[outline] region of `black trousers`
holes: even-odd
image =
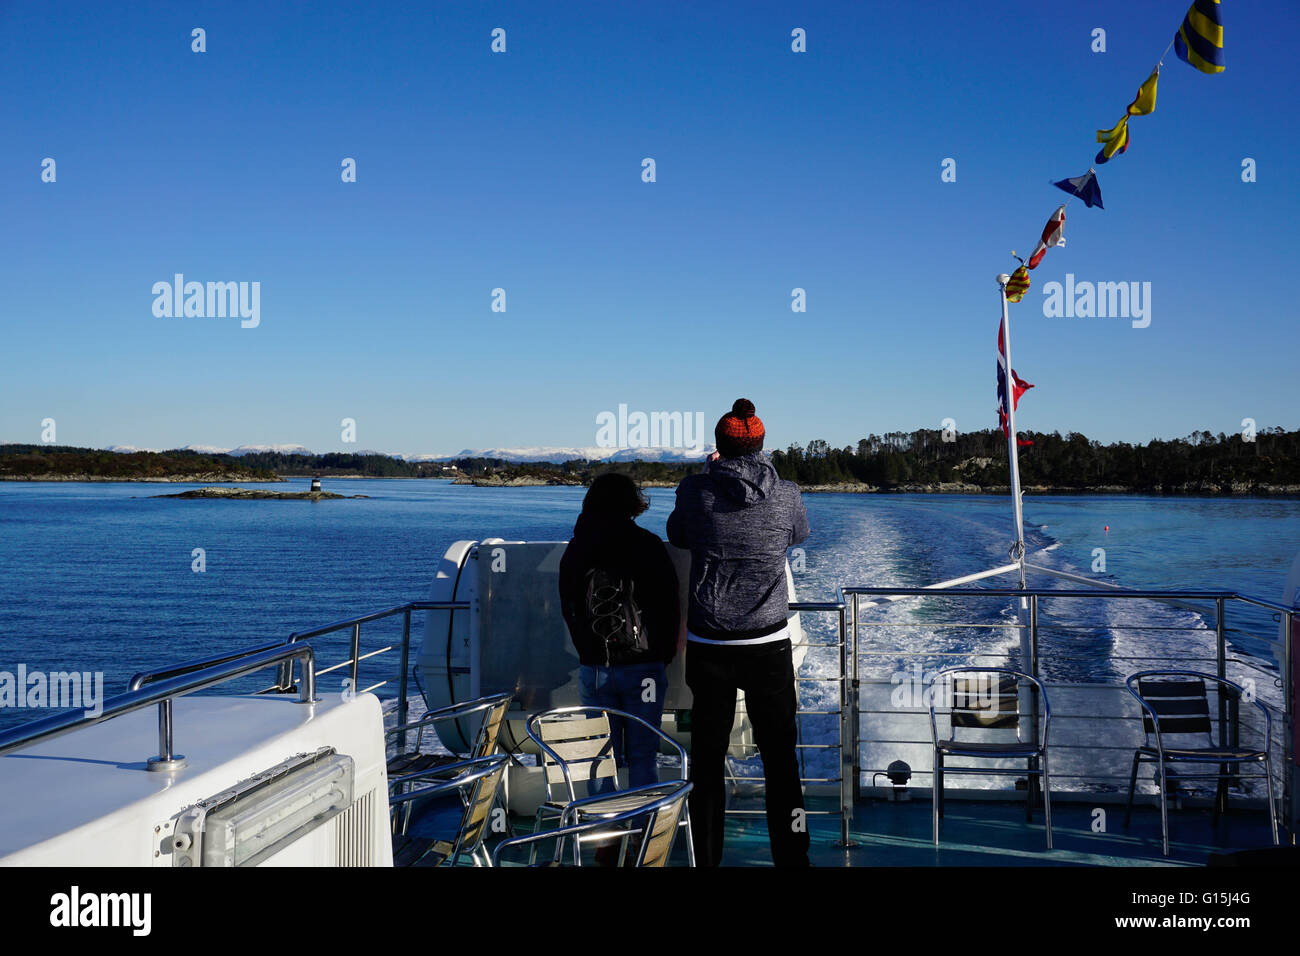
[[[690,806],[697,866],[720,866],[723,848],[726,785],[724,778],[728,743],[734,719],[737,690],[744,690],[747,710],[764,768],[766,816],[773,862],[778,867],[808,866],[809,843],[797,757],[796,696],[790,640],[755,645],[723,646],[688,642],[686,654],[686,681],[693,694],[691,727]]]

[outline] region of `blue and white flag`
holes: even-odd
[[[1094,206],[1104,209],[1100,189],[1093,168],[1085,174],[1077,177],[1055,182],[1054,185],[1072,195],[1081,199],[1089,208]]]

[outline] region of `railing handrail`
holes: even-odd
[[[404,612],[411,608],[410,602],[404,604],[350,618],[304,631],[295,632],[290,635],[286,642],[290,644],[331,633],[335,631],[388,617]]]
[[[1289,607],[1279,602],[1253,597],[1227,590],[1138,589],[1122,588],[1087,589],[1069,589],[998,587],[1000,588],[884,587],[846,586],[840,589],[844,595],[858,594],[877,596],[901,595],[910,596],[1058,597],[1067,598],[1135,598],[1155,600],[1236,600],[1283,613],[1300,613],[1300,607]]]
[[[1216,649],[1214,680],[1225,680],[1228,661],[1225,610],[1230,601],[1272,611],[1283,624],[1278,663],[1282,699],[1279,711],[1282,718],[1284,758],[1283,802],[1287,831],[1295,833],[1295,689],[1293,685],[1294,625],[1300,612],[1300,604],[1293,606],[1227,589],[1157,589],[1127,588],[1105,582],[1090,588],[1058,589],[1035,587],[966,588],[954,586],[957,580],[927,587],[872,587],[852,585],[841,587],[838,593],[851,604],[850,632],[855,652],[851,660],[853,686],[859,688],[859,649],[857,645],[859,627],[870,625],[860,619],[859,612],[901,599],[921,597],[981,597],[1021,599],[1020,623],[1011,625],[1020,629],[1022,649],[1028,656],[1028,671],[1037,675],[1040,625],[1038,614],[1040,600],[1052,598],[1095,600],[1133,599],[1158,601],[1203,612],[1187,601],[1205,601],[1214,603],[1214,625],[1204,629],[1214,634]],[[1219,698],[1219,746],[1227,749],[1229,729],[1225,699]],[[1089,583],[1082,576],[1027,564],[1026,569],[1079,583]],[[1257,701],[1265,717],[1265,733],[1271,741],[1272,721],[1270,705]],[[1006,568],[984,573],[981,577],[996,576]],[[1251,665],[1253,669],[1267,675],[1267,669]],[[859,602],[862,596],[870,596],[874,600]],[[1267,798],[1273,800],[1271,782]]]
[[[295,643],[356,625],[403,613],[409,610],[469,610],[468,602],[447,602],[417,601],[333,623],[319,628],[294,633],[285,641],[279,641],[203,658],[198,658],[162,668],[138,672],[132,676],[128,685],[130,691],[135,691],[148,684],[164,679],[182,675],[243,658],[254,653]]]
[[[793,611],[809,611],[828,612],[841,610],[846,608],[845,602],[841,601],[832,601],[828,602],[789,602],[789,609]]]
[[[406,685],[409,651],[411,612],[419,610],[468,610],[471,605],[466,601],[413,601],[385,609],[338,621],[316,628],[291,634],[285,643],[290,646],[302,641],[350,628],[352,632],[351,658],[344,662],[352,664],[351,679],[355,689],[361,655],[359,647],[361,625],[400,614],[404,615],[399,702],[399,723],[406,723]],[[292,685],[291,663],[285,663],[280,669],[277,679],[277,686],[283,688]]]
[[[295,632],[289,636],[286,643],[294,643],[410,611],[425,610],[469,610],[470,604],[466,601],[414,601],[377,611],[334,622],[330,624],[304,631]]]
[[[299,703],[309,703],[315,701],[314,649],[308,644],[277,646],[248,654],[203,670],[152,682],[145,687],[114,696],[105,701],[99,714],[90,714],[75,710],[57,714],[32,722],[0,735],[0,756],[78,730],[157,704],[166,706],[174,699],[248,674],[290,659],[302,659],[303,677],[299,691]],[[171,758],[171,748],[169,738],[161,748],[163,757]],[[170,719],[166,725],[170,736]]]
[[[194,659],[164,668],[139,672],[132,676],[128,685],[129,691],[136,691],[147,684],[163,679],[179,676],[247,657],[256,653],[284,646],[284,642],[278,641],[271,643],[211,657]]]

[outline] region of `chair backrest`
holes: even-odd
[[[953,727],[997,728],[1019,728],[1019,680],[1013,675],[1001,673],[954,674],[952,703],[949,715]]]
[[[504,694],[498,697],[492,705],[485,710],[472,755],[477,757],[490,755],[496,752],[501,729],[512,701],[512,695]]]
[[[466,801],[458,838],[459,848],[472,851],[482,842],[486,834],[489,816],[500,786],[508,760],[507,755],[502,754],[495,766],[490,772],[478,778],[473,784]]]
[[[1023,730],[1033,737],[1033,723],[1026,723],[1025,718],[1037,718],[1034,708],[1041,704],[1043,719],[1040,732],[1041,741],[1046,742],[1050,715],[1050,706],[1043,685],[1030,675],[1008,668],[971,666],[946,668],[934,675],[931,687],[929,710],[932,730],[937,740],[936,706],[945,709],[955,738],[958,728],[965,728],[977,731],[1009,731],[1014,733],[1017,740],[1024,740]],[[1021,696],[1028,689],[1038,694],[1038,704],[1029,703],[1027,711],[1021,708]]]
[[[637,857],[636,866],[659,867],[666,866],[692,784],[687,781],[679,781],[658,798],[640,807],[609,817],[569,826],[543,830],[527,835],[505,839],[496,844],[492,854],[493,865],[499,865],[501,858],[537,842],[552,841],[599,833],[624,835],[623,824],[631,824],[631,832],[642,832],[642,845]],[[562,845],[557,842],[555,855],[539,866],[560,866]]]
[[[1147,705],[1142,709],[1143,730],[1147,735],[1155,731],[1157,718],[1161,734],[1211,734],[1212,726],[1205,678],[1183,672],[1144,672],[1129,679],[1130,690]]]
[[[410,809],[416,802],[451,794],[459,794],[462,798],[462,812],[454,837],[441,843],[451,849],[442,862],[453,863],[461,851],[473,853],[485,839],[489,816],[510,759],[509,754],[501,753],[417,772],[409,777],[432,780],[430,784],[404,793],[390,794],[389,806],[395,840],[406,839],[411,816]]]
[[[547,746],[541,750],[541,759],[549,798],[553,784],[566,783],[569,800],[578,798],[573,784],[617,777],[617,771],[608,715],[602,712],[595,715],[583,714],[543,714],[533,718],[532,723],[539,738]]]
[[[645,826],[641,848],[636,863],[637,867],[666,867],[678,831],[680,820],[691,786],[688,782],[676,790],[667,802],[661,802],[651,815]]]
[[[408,735],[412,730],[416,731],[415,753],[422,753],[425,730],[430,727],[443,728],[435,731],[439,739],[455,753],[468,753],[467,760],[490,755],[498,750],[498,739],[513,697],[509,694],[499,694],[466,701],[427,711],[416,721],[385,730],[385,737],[397,737],[404,752]],[[479,715],[472,745],[470,732],[475,723],[475,715]]]

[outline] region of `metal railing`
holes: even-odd
[[[862,744],[860,722],[860,663],[865,656],[909,657],[960,656],[974,657],[997,656],[988,651],[959,652],[944,656],[936,651],[864,650],[859,639],[861,627],[1016,628],[1022,632],[1022,649],[1028,673],[1039,678],[1043,661],[1039,604],[1042,599],[1127,600],[1150,600],[1208,613],[1204,605],[1212,603],[1214,626],[1190,629],[1214,637],[1214,655],[1203,660],[1213,664],[1213,674],[1223,679],[1229,663],[1258,672],[1281,689],[1281,709],[1270,703],[1264,705],[1281,717],[1284,764],[1282,798],[1287,829],[1294,840],[1296,791],[1294,751],[1293,621],[1297,610],[1279,603],[1224,590],[1129,589],[1107,584],[1089,589],[993,587],[958,587],[954,585],[1018,570],[1018,564],[923,588],[850,586],[840,589],[848,604],[848,635],[851,645],[849,683],[854,691],[853,747],[855,796],[860,786]],[[861,620],[862,611],[900,600],[937,597],[962,600],[998,598],[1017,599],[1023,610],[1022,623],[999,622],[991,624],[942,622],[931,619],[924,622],[872,623]],[[1237,603],[1271,612],[1284,624],[1278,673],[1260,666],[1257,661],[1229,655],[1227,643],[1226,607]],[[1218,694],[1220,747],[1234,746],[1239,725],[1231,701]],[[1028,569],[1075,582],[1088,582],[1080,576],[1030,565]],[[1128,625],[1105,625],[1105,630],[1124,630]],[[1133,660],[1158,658],[1112,657],[1107,660]],[[1112,719],[1129,721],[1128,716],[1116,715]],[[1151,630],[1177,630],[1181,628],[1155,627]],[[893,741],[897,743],[930,743],[926,741]],[[1182,654],[1176,659],[1186,662],[1189,658]],[[1056,628],[1068,631],[1090,628]],[[1088,715],[1102,720],[1107,715]]]
[[[837,676],[826,678],[797,678],[802,681],[822,680],[839,684],[839,708],[826,714],[837,716],[837,739],[833,747],[837,752],[838,775],[822,782],[837,783],[839,792],[839,808],[836,812],[840,818],[841,845],[851,846],[850,831],[856,787],[856,685],[851,686],[847,678],[849,671],[849,647],[847,639],[846,603],[840,602],[797,602],[790,605],[792,611],[837,614],[838,641],[819,646],[838,647],[839,671]],[[401,614],[403,618],[400,673],[397,697],[397,727],[407,723],[411,620],[411,612],[435,610],[456,611],[469,610],[470,604],[464,601],[419,601],[399,605],[292,634],[287,641],[292,644],[343,631],[350,631],[350,656],[339,663],[317,670],[318,676],[349,666],[352,685],[358,693],[372,691],[387,684],[387,680],[365,688],[358,687],[359,666],[362,661],[392,650],[392,645],[361,654],[361,625]],[[292,675],[283,670],[276,686],[269,690],[282,690],[292,686]],[[799,710],[802,715],[822,712]],[[819,745],[800,744],[801,747],[823,747]]]
[[[258,652],[299,645],[307,646],[312,639],[345,630],[351,629],[350,656],[340,662],[314,671],[313,679],[345,667],[350,668],[351,685],[355,693],[370,692],[384,686],[388,681],[382,681],[365,688],[358,688],[360,662],[394,650],[392,644],[361,654],[361,625],[402,614],[403,626],[400,647],[400,669],[398,699],[398,725],[406,724],[408,709],[408,680],[410,669],[411,614],[415,611],[440,610],[468,610],[470,605],[463,601],[415,601],[331,623],[317,628],[292,633],[286,640],[239,651],[195,659],[155,670],[138,672],[130,680],[129,689],[135,691],[148,684],[203,670],[210,667],[241,659]],[[281,663],[275,683],[264,689],[259,693],[288,693],[294,689],[293,658],[289,657]]]
[[[361,689],[358,685],[360,663],[395,649],[392,644],[361,653],[362,625],[401,615],[403,619],[400,652],[396,722],[399,727],[407,723],[410,663],[411,616],[414,611],[465,611],[471,606],[467,601],[416,601],[371,612],[291,634],[284,644],[272,644],[246,651],[193,660],[161,669],[138,673],[132,677],[130,686],[133,691],[151,683],[169,679],[241,658],[246,654],[278,648],[300,646],[316,638],[350,630],[350,655],[340,662],[315,670],[316,677],[348,667],[355,693],[371,692],[387,684],[386,680]],[[841,845],[849,846],[854,800],[857,793],[857,683],[849,681],[849,652],[846,603],[840,602],[797,602],[790,605],[791,611],[836,614],[837,640],[823,644],[809,643],[808,646],[834,646],[838,652],[838,675],[830,677],[800,677],[800,681],[826,681],[838,684],[839,705],[836,711],[799,710],[800,715],[824,714],[837,717],[837,736],[834,745],[799,744],[804,747],[836,750],[838,771],[835,777],[803,781],[837,783],[839,808],[834,812],[840,817]],[[294,687],[291,659],[282,663],[276,682],[262,692],[287,692]]]
[[[317,673],[324,674],[346,667],[350,668],[351,686],[357,694],[376,690],[388,683],[383,681],[365,688],[358,688],[360,662],[392,650],[392,644],[363,655],[360,654],[361,625],[401,614],[403,618],[402,635],[400,646],[399,685],[397,697],[397,726],[407,724],[409,692],[411,617],[413,611],[445,610],[450,612],[469,610],[470,604],[466,601],[415,601],[291,634],[286,643],[290,645],[350,629],[350,657]],[[292,674],[282,670],[279,683],[281,687],[292,686]]]
[[[838,683],[838,711],[799,710],[801,715],[822,714],[838,718],[835,744],[799,744],[837,751],[838,773],[816,781],[838,784],[841,843],[849,846],[854,803],[859,799],[862,779],[861,662],[867,655],[910,656],[900,649],[865,651],[859,633],[862,627],[915,627],[916,623],[865,622],[864,610],[914,598],[981,599],[1017,599],[1025,609],[1024,623],[925,622],[925,626],[1021,629],[1028,673],[1040,677],[1042,663],[1040,605],[1041,599],[1152,600],[1199,610],[1198,602],[1213,602],[1215,628],[1195,628],[1215,637],[1214,673],[1223,678],[1229,662],[1256,669],[1282,686],[1283,707],[1280,712],[1286,770],[1283,776],[1283,801],[1287,831],[1294,834],[1294,688],[1292,684],[1292,621],[1297,609],[1224,590],[1131,590],[1108,584],[1086,589],[959,586],[1018,570],[1015,563],[923,588],[844,586],[841,601],[790,603],[791,611],[836,614],[836,640],[808,645],[837,648],[837,674],[797,679]],[[361,662],[400,649],[396,724],[407,723],[410,665],[411,613],[418,611],[465,611],[471,607],[467,601],[414,601],[291,634],[287,641],[190,661],[132,676],[129,692],[106,701],[103,714],[92,718],[74,712],[46,718],[0,736],[0,755],[155,703],[159,705],[159,753],[150,764],[164,770],[176,766],[173,746],[171,699],[278,664],[277,681],[262,692],[286,692],[295,689],[294,660],[303,660],[303,676],[297,687],[301,700],[315,699],[316,677],[348,667],[355,693],[371,692],[389,683],[385,680],[362,689],[358,685]],[[1235,601],[1275,613],[1285,624],[1280,675],[1261,669],[1255,662],[1228,656],[1225,607]],[[311,640],[349,630],[349,655],[341,662],[316,670]],[[401,644],[390,643],[362,654],[362,625],[401,615]],[[1228,738],[1227,700],[1219,700],[1221,744],[1236,743]],[[1031,569],[1080,583],[1088,578],[1029,565]],[[932,652],[910,652],[911,656],[940,656]]]
[[[834,712],[812,711],[800,708],[798,715],[821,714],[837,716],[837,736],[834,748],[837,752],[837,776],[823,782],[838,783],[840,828],[841,832],[840,846],[847,847],[855,845],[851,838],[856,772],[856,687],[849,682],[849,649],[845,601],[832,602],[790,602],[790,611],[802,612],[835,613],[837,620],[837,640],[829,643],[804,642],[806,647],[833,646],[838,649],[838,674],[831,677],[796,677],[796,681],[828,681],[838,684],[839,698],[838,710]],[[816,747],[824,750],[826,745],[812,745],[799,743],[799,747]],[[811,815],[818,811],[804,811]]]
[[[851,845],[850,832],[856,788],[856,686],[851,686],[847,679],[849,671],[849,648],[847,637],[846,603],[842,602],[797,602],[790,605],[792,611],[836,614],[838,641],[821,646],[834,646],[838,649],[839,673],[835,677],[798,679],[832,681],[839,685],[839,708],[826,714],[837,717],[837,741],[832,747],[837,752],[838,774],[822,782],[837,783],[839,792],[839,815],[842,845]],[[360,662],[393,650],[393,644],[361,654],[361,625],[400,615],[404,618],[400,646],[401,658],[397,699],[397,727],[407,723],[409,689],[411,617],[413,611],[465,611],[471,606],[465,601],[416,601],[337,621],[315,628],[294,633],[287,639],[290,645],[342,631],[350,631],[350,655],[340,662],[317,670],[318,676],[347,667],[356,693],[372,691],[389,683],[385,680],[365,688],[358,687]],[[285,668],[270,691],[284,691],[293,686],[292,674]],[[200,661],[183,664],[156,674],[164,675],[206,663]],[[133,680],[152,679],[153,675],[137,675]],[[800,715],[820,713],[801,709]],[[801,747],[820,747],[824,745],[800,744]]]
[[[181,674],[144,681],[126,692],[107,699],[99,713],[91,714],[75,710],[49,716],[0,735],[0,756],[157,704],[159,708],[158,720],[159,754],[149,760],[149,769],[164,771],[179,769],[184,766],[184,757],[175,753],[172,702],[176,698],[288,661],[301,660],[303,677],[299,687],[299,703],[310,703],[316,700],[314,650],[308,645],[290,645],[280,644],[227,656],[224,660],[204,668],[191,668]]]

